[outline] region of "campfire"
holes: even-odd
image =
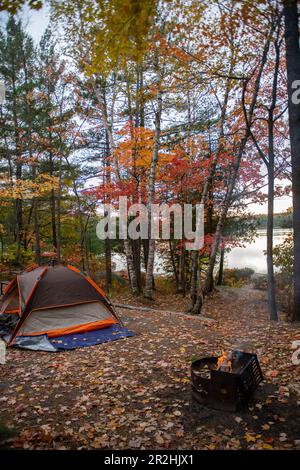
[[[217,363],[217,369],[226,372],[232,372],[232,355],[231,353],[227,353],[223,351],[221,356],[218,358]]]
[[[191,367],[192,389],[193,397],[199,402],[217,409],[232,411],[236,411],[247,404],[252,397],[257,387],[263,379],[263,377],[256,354],[235,350],[231,352],[222,352],[222,355],[218,357],[207,357],[199,359],[193,362]]]

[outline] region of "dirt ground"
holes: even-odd
[[[203,314],[217,321],[203,324],[198,317],[191,318],[162,312],[166,310],[184,311],[186,301],[177,295],[159,296],[151,306],[160,309],[160,313],[148,313],[140,311],[119,310],[125,325],[137,333],[134,337],[87,348],[57,353],[48,353],[9,349],[6,366],[0,366],[0,396],[2,447],[33,449],[269,449],[300,449],[300,366],[292,363],[292,342],[300,339],[300,325],[281,322],[275,324],[267,321],[266,294],[247,287],[238,289],[222,287],[206,302]],[[244,347],[257,353],[265,379],[248,409],[237,413],[218,411],[201,406],[191,398],[190,375],[190,362],[197,357],[215,355],[234,347]],[[122,297],[119,302],[144,305],[144,302]]]

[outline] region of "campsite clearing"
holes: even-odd
[[[239,449],[290,449],[299,447],[300,435],[300,366],[292,363],[292,342],[300,338],[299,329],[296,324],[270,323],[267,318],[266,294],[246,287],[238,289],[223,287],[207,301],[203,314],[218,321],[204,324],[195,318],[164,314],[162,310],[184,311],[184,301],[177,295],[164,296],[156,300],[154,307],[162,309],[160,314],[134,310],[119,311],[126,326],[136,332],[137,336],[91,347],[56,353],[36,352],[8,348],[6,365],[1,367],[1,395],[2,425],[13,429],[16,434],[3,442],[2,446],[29,449],[91,449],[100,448],[127,449]],[[204,408],[192,401],[190,390],[190,360],[203,355],[212,355],[241,344],[256,350],[266,380],[256,393],[256,400],[249,410],[236,413],[227,413]],[[118,300],[128,304],[145,305],[145,301],[137,301],[128,296]]]

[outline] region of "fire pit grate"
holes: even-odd
[[[263,380],[263,376],[261,370],[256,354],[248,353],[236,350],[231,353],[231,370],[229,371],[218,367],[219,357],[210,357],[202,358],[192,362],[191,368],[192,390],[193,397],[202,404],[218,409],[226,411],[236,411],[247,404],[258,386]]]

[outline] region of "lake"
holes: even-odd
[[[253,269],[257,273],[267,273],[267,268],[266,255],[263,253],[267,246],[266,230],[257,230],[257,236],[252,243],[245,243],[243,247],[235,247],[228,253],[226,253],[224,267],[229,269],[234,268],[241,268],[248,267]],[[282,243],[287,235],[291,233],[292,229],[274,229],[274,246]],[[125,255],[117,254],[113,254],[112,258],[116,268],[116,271],[126,270],[126,260]],[[164,271],[162,259],[156,255],[155,262],[155,268],[154,270],[156,274],[164,274]]]
[[[263,252],[267,247],[267,243],[266,230],[257,230],[257,236],[252,243],[248,243],[243,247],[235,247],[228,253],[226,253],[225,263],[224,267],[229,269],[234,268],[241,268],[248,267],[253,269],[257,273],[267,273],[267,265],[266,256]],[[282,229],[278,228],[273,230],[273,240],[274,246],[281,244],[283,242],[287,235],[291,233],[292,229]]]

